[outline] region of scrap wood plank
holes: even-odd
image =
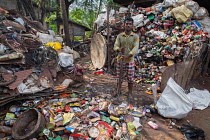
[[[182,65],[180,70],[184,71],[183,72],[183,74],[181,80],[181,84],[180,82],[181,87],[186,88],[186,86],[191,79],[192,78],[190,74],[191,72],[192,71],[193,71],[192,65],[193,65],[194,60],[188,60],[190,61],[185,61]]]
[[[165,68],[161,70],[162,74],[161,87],[162,92],[165,88],[167,84],[168,79],[171,77],[174,79],[174,78],[176,74],[175,67],[173,64],[172,66],[166,67]]]

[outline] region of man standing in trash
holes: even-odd
[[[128,85],[128,101],[130,102],[133,97],[132,91],[133,87],[134,77],[134,69],[135,71],[134,62],[134,58],[138,51],[139,45],[139,36],[133,32],[132,33],[133,27],[133,22],[134,22],[132,18],[129,17],[124,20],[124,32],[120,33],[117,37],[114,46],[114,50],[124,55],[121,56],[122,60],[123,58],[123,72],[125,72],[127,73]],[[120,59],[118,59],[117,64],[116,70],[117,76],[119,79],[120,71]],[[118,82],[119,84],[119,80],[118,78]]]

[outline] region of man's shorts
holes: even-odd
[[[134,62],[129,62],[131,63],[123,63],[123,75],[127,74],[125,75],[127,75],[128,83],[133,83],[134,81],[134,69],[135,71],[134,66]],[[117,62],[116,73],[118,78],[119,78],[120,72],[120,62]]]

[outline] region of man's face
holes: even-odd
[[[126,20],[125,23],[125,31],[130,32],[128,31],[132,31],[133,27],[133,25],[132,21],[130,21]]]

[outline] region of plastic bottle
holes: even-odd
[[[114,139],[119,140],[121,139],[122,133],[122,128],[120,127],[117,131],[116,135]]]
[[[124,133],[124,135],[127,131],[127,127],[126,123],[122,123],[122,133]]]

